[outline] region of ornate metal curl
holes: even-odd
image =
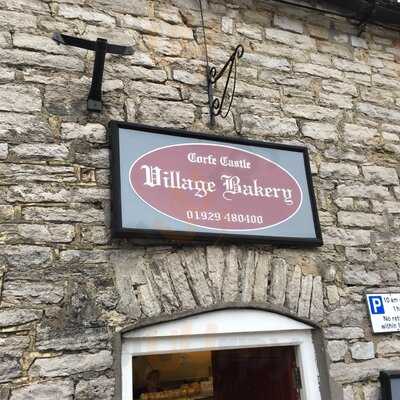
[[[210,121],[211,126],[215,125],[215,117],[219,115],[223,118],[227,117],[230,111],[232,104],[236,88],[237,70],[237,60],[243,56],[244,52],[243,45],[239,44],[219,73],[218,74],[216,68],[207,66],[208,97],[209,101]],[[225,83],[223,94],[221,100],[218,98],[214,98],[214,86],[228,69],[228,74]],[[222,111],[227,96],[229,84],[232,76],[232,70],[233,72],[233,87],[226,113]]]

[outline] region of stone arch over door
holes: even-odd
[[[190,351],[215,350],[251,347],[296,346],[299,365],[301,369],[303,384],[301,400],[337,400],[331,395],[322,335],[321,329],[314,323],[290,314],[267,304],[249,304],[231,303],[224,305],[184,312],[147,319],[125,328],[116,335],[115,350],[121,356],[115,358],[116,362],[117,380],[116,400],[125,400],[130,399],[132,387],[132,357],[148,354],[160,354]]]

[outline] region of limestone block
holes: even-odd
[[[60,55],[44,54],[39,52],[15,49],[11,50],[7,49],[0,49],[0,55],[1,59],[7,59],[10,64],[15,65],[40,67],[44,67],[64,70],[70,72],[83,72],[85,64],[84,64],[83,60],[77,57]],[[37,102],[33,103],[37,108]]]
[[[225,269],[224,252],[220,247],[216,246],[207,246],[206,250],[206,254],[208,270],[212,287],[213,295],[217,301],[221,299],[221,294],[223,281],[224,267]]]
[[[143,37],[144,41],[148,47],[153,49],[154,51],[164,55],[175,57],[179,57],[182,53],[183,47],[179,40],[174,40],[169,38],[153,36],[145,35]]]
[[[232,18],[224,16],[221,20],[221,28],[222,32],[229,34],[233,34],[234,22]]]
[[[330,41],[320,41],[318,44],[318,48],[320,52],[325,53],[327,53],[336,56],[347,59],[352,59],[353,57],[353,53],[351,49],[347,46],[340,44],[333,43]]]
[[[72,400],[74,393],[74,384],[72,380],[66,380],[64,381],[58,380],[54,381],[46,381],[38,383],[32,383],[26,386],[21,387],[13,390],[11,396],[10,400]]]
[[[94,3],[97,9],[98,7],[105,12],[109,12],[111,10],[118,13],[135,15],[136,16],[148,16],[149,12],[149,3],[145,0],[135,0],[135,2],[130,2],[128,3],[124,0],[95,0]]]
[[[29,221],[66,222],[98,223],[104,222],[104,211],[93,207],[81,207],[75,208],[57,207],[42,207],[28,206],[23,208],[22,213],[23,219]]]
[[[376,359],[360,362],[356,364],[346,364],[341,362],[333,364],[330,371],[332,378],[341,383],[348,383],[361,381],[369,379],[377,379],[380,370],[388,370],[395,369],[399,362],[399,358],[387,359],[380,359],[376,358]]]
[[[256,266],[254,279],[253,298],[255,302],[266,302],[268,298],[268,286],[269,274],[271,267],[271,255],[263,252],[256,256]]]
[[[339,94],[346,94],[350,95],[354,97],[358,96],[358,93],[356,85],[352,83],[346,82],[340,82],[332,80],[323,80],[322,83],[322,87],[325,91],[334,93]]]
[[[78,179],[75,168],[71,166],[61,166],[53,165],[49,166],[37,164],[7,163],[0,164],[0,178],[3,184],[26,184],[33,181],[40,182],[77,182]]]
[[[8,202],[22,202],[26,203],[45,202],[54,202],[65,203],[71,200],[70,191],[56,184],[39,184],[26,183],[23,185],[19,185],[11,186],[8,191],[6,198]]]
[[[331,93],[321,93],[320,96],[320,105],[350,110],[353,108],[353,100],[351,96],[346,95],[342,95]]]
[[[222,297],[223,301],[228,302],[236,301],[238,299],[239,291],[239,277],[237,253],[238,251],[236,247],[231,246],[228,251],[225,262],[226,264],[226,270],[222,288]]]
[[[115,25],[115,19],[109,15],[98,12],[93,9],[89,9],[75,5],[61,3],[59,6],[59,15],[65,18],[70,19],[79,19],[90,22],[97,23],[107,26],[111,26]]]
[[[185,26],[173,25],[163,21],[159,21],[138,17],[133,17],[129,15],[124,15],[121,19],[122,26],[134,29],[144,33],[170,37],[173,38],[186,39],[193,40],[193,30]]]
[[[86,140],[91,143],[105,143],[107,139],[106,136],[106,130],[104,126],[100,124],[94,123],[89,123],[85,125],[81,125],[74,123],[66,122],[61,125],[61,138],[64,140],[71,140],[82,139]]]
[[[314,120],[318,121],[328,119],[336,119],[340,114],[340,110],[333,110],[328,108],[322,107],[316,105],[304,104],[287,104],[282,107],[286,113],[297,118],[302,118],[310,120]]]
[[[371,248],[356,248],[346,247],[345,249],[345,253],[348,260],[357,262],[366,263],[373,262],[377,260],[377,255],[373,252]]]
[[[382,185],[399,185],[399,180],[397,172],[395,168],[390,168],[375,166],[362,166],[362,170],[365,177],[367,181],[375,183]]]
[[[307,122],[302,127],[302,132],[304,136],[317,140],[328,141],[336,141],[338,138],[338,133],[335,125],[331,124],[322,123],[316,122]]]
[[[296,265],[291,275],[288,280],[286,295],[286,302],[287,306],[293,313],[297,313],[299,299],[301,287],[302,272],[300,266]]]
[[[370,231],[364,230],[347,229],[332,227],[328,227],[324,229],[323,236],[325,244],[329,244],[347,246],[353,246],[368,245],[371,241],[371,235]]]
[[[8,141],[13,143],[32,142],[45,142],[52,141],[52,134],[48,122],[44,120],[42,116],[37,116],[20,114],[7,112],[7,113],[0,112],[0,141]]]
[[[303,33],[304,29],[302,23],[298,20],[293,19],[284,15],[274,14],[273,24],[276,26],[282,29],[298,33]]]
[[[148,123],[153,125],[166,126],[172,126],[178,128],[183,128],[191,126],[193,124],[195,107],[191,104],[180,102],[151,100],[143,99],[139,107],[139,118],[142,123]]]
[[[60,331],[53,328],[52,327],[40,326],[37,332],[36,341],[36,346],[39,351],[59,351],[68,350],[66,351],[83,350],[104,349],[109,347],[109,340],[110,338],[105,328],[90,328],[82,330],[74,329],[76,330],[66,330]]]
[[[6,143],[0,143],[0,160],[3,160],[7,159],[9,151],[8,148],[8,144]]]
[[[351,345],[350,349],[352,356],[353,359],[358,360],[366,360],[374,358],[375,355],[374,344],[373,342],[358,342]]]
[[[58,304],[63,298],[63,288],[57,285],[39,282],[11,281],[5,281],[3,288],[3,301],[5,305],[14,306],[24,305],[28,306],[31,304]]]
[[[343,179],[354,179],[359,175],[359,171],[357,166],[352,164],[340,163],[322,163],[320,167],[319,173],[322,178]]]
[[[11,381],[12,379],[17,378],[22,374],[21,368],[19,363],[17,359],[8,356],[4,356],[0,358],[0,383]]]
[[[182,255],[184,264],[188,273],[188,278],[191,290],[194,294],[197,301],[202,307],[210,306],[213,302],[213,298],[207,279],[206,265],[205,258],[206,256],[203,249],[185,250]],[[171,269],[175,268],[176,259],[172,258],[169,264]]]
[[[272,28],[266,28],[265,31],[266,39],[291,46],[300,48],[304,50],[314,50],[316,47],[316,40],[308,36],[289,32],[283,30]]]
[[[68,376],[74,374],[92,371],[102,371],[111,368],[113,360],[110,350],[103,350],[95,354],[88,353],[70,354],[49,358],[40,358],[36,359],[30,368],[30,375],[36,377],[47,377]]]
[[[364,114],[369,118],[373,118],[387,120],[393,122],[400,122],[400,111],[396,111],[392,109],[371,104],[372,103],[364,103],[362,102],[357,104],[357,109],[360,113]]]
[[[32,85],[24,85],[7,84],[3,85],[0,85],[0,110],[3,111],[19,112],[26,113],[31,112],[40,111],[42,106],[40,90]]]
[[[40,319],[42,315],[42,312],[38,310],[24,309],[19,309],[12,308],[8,309],[2,309],[0,312],[0,327],[4,327],[24,324]]]
[[[286,58],[266,56],[261,54],[247,53],[245,52],[241,60],[253,66],[256,65],[267,69],[283,71],[290,71],[291,69],[290,64]]]
[[[68,158],[69,152],[68,148],[64,145],[54,144],[21,144],[12,148],[10,153],[16,157],[20,159],[37,159],[41,160],[45,159],[58,160],[64,160]]]
[[[369,213],[340,211],[338,213],[338,220],[339,224],[343,226],[358,227],[364,227],[362,228],[371,227],[377,227],[385,225],[385,220],[383,216]]]
[[[26,10],[21,10],[22,12],[9,11],[5,10],[0,10],[0,28],[4,28],[8,30],[12,29],[15,30],[16,28],[23,29],[36,28],[37,22],[37,17],[28,13],[23,12]]]
[[[86,380],[80,380],[76,386],[74,400],[88,400],[94,398],[97,400],[112,400],[114,395],[115,381],[113,378],[108,378],[104,375],[94,379]]]
[[[351,186],[341,185],[337,186],[337,192],[340,197],[356,197],[370,199],[387,199],[391,197],[389,192],[387,188],[383,186],[374,185],[372,184],[368,185],[360,184],[356,184]]]
[[[393,356],[397,355],[400,351],[400,340],[398,339],[392,339],[390,340],[385,340],[378,342],[377,347],[377,354],[380,356]]]
[[[340,306],[329,312],[327,318],[328,322],[332,325],[351,326],[357,326],[361,327],[363,321],[365,317],[365,311],[363,305],[357,304],[352,303]]]
[[[294,63],[294,71],[299,73],[303,73],[324,78],[330,78],[334,79],[343,80],[344,76],[342,72],[335,69],[320,65],[308,63]]]
[[[14,216],[14,209],[12,206],[6,205],[0,205],[0,222],[5,222],[13,220]]]
[[[309,318],[310,314],[310,307],[312,290],[313,280],[313,276],[311,275],[306,275],[302,277],[301,290],[297,314],[301,317]]]
[[[324,316],[323,294],[323,290],[322,285],[321,276],[316,276],[313,280],[312,295],[310,309],[310,319],[316,322],[318,322],[322,320]]]
[[[327,351],[330,358],[330,360],[334,362],[343,360],[348,348],[347,342],[342,340],[329,340],[327,344]]]
[[[240,34],[250,39],[261,40],[262,40],[262,30],[261,28],[254,25],[247,24],[243,23],[240,23],[236,24],[236,31]]]
[[[355,265],[354,266],[350,266],[344,271],[343,275],[343,279],[345,283],[349,285],[353,285],[372,286],[381,284],[382,281],[380,276],[378,273],[371,271],[366,271],[364,267]]]
[[[371,67],[366,64],[361,62],[351,61],[346,60],[341,58],[334,58],[333,61],[333,65],[338,69],[343,71],[359,73],[364,74],[371,74]]]
[[[0,260],[4,260],[7,264],[13,267],[19,268],[41,266],[45,267],[51,264],[52,258],[52,253],[50,248],[38,246],[20,245],[13,246],[9,245],[5,246],[0,246]]]
[[[358,327],[341,327],[333,326],[324,329],[326,339],[336,339],[340,340],[345,339],[353,339],[364,338],[364,330]]]
[[[296,135],[298,131],[298,127],[294,118],[283,118],[270,116],[264,117],[260,117],[255,115],[245,114],[241,114],[242,128],[242,133],[247,134],[251,134],[264,136],[268,137],[269,135],[286,136],[292,136]]]
[[[30,339],[28,336],[24,336],[8,335],[9,336],[0,337],[0,358],[6,355],[12,357],[21,357],[24,351],[26,350],[30,343]]]
[[[170,86],[166,85],[162,85],[148,82],[148,83],[136,81],[131,81],[128,85],[126,89],[128,94],[135,96],[142,95],[140,96],[152,97],[160,99],[173,100],[180,100],[181,98],[180,94],[177,88]]]
[[[205,84],[205,77],[203,74],[193,73],[183,70],[173,70],[172,75],[174,80],[183,83],[190,85],[200,85]]]
[[[286,262],[283,258],[273,258],[272,260],[271,277],[272,275],[271,281],[269,301],[275,304],[283,306],[285,299],[286,288],[287,282],[287,274],[288,266]]]
[[[330,285],[326,287],[327,297],[330,304],[333,305],[338,303],[340,299],[338,291],[337,286],[334,285]]]
[[[364,400],[379,400],[381,395],[381,390],[379,385],[377,384],[369,384],[363,387]]]
[[[75,159],[76,163],[82,166],[88,167],[101,168],[110,168],[110,150],[102,148],[103,149],[92,149],[89,151],[84,153],[80,153],[79,150],[75,153]]]

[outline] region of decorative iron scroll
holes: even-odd
[[[243,45],[239,44],[234,51],[220,72],[218,74],[215,67],[210,68],[207,65],[207,72],[208,92],[210,115],[210,123],[213,127],[215,123],[215,116],[221,115],[222,118],[226,118],[230,112],[236,88],[237,70],[237,60],[243,56],[244,52]],[[226,79],[223,93],[221,99],[217,98],[214,98],[214,86],[224,75],[227,70],[228,74]],[[227,98],[229,83],[233,75],[233,88],[230,97],[229,104],[225,112],[223,112],[224,104]]]
[[[243,45],[239,44],[219,73],[217,73],[216,67],[210,67],[209,62],[207,44],[207,40],[205,28],[202,0],[199,0],[199,4],[201,15],[202,27],[204,36],[204,40],[206,63],[207,85],[210,120],[210,125],[215,126],[215,117],[220,115],[223,119],[227,117],[231,108],[236,87],[237,69],[237,60],[243,56],[244,52]],[[218,98],[214,98],[214,88],[217,82],[224,74],[228,69],[228,74],[221,100]],[[233,89],[230,98],[226,113],[222,111],[227,96],[229,83],[233,73]]]

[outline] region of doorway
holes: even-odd
[[[126,331],[122,334],[121,361],[121,400],[154,400],[158,399],[171,400],[190,400],[194,399],[223,400],[233,400],[247,398],[254,400],[321,400],[320,379],[312,333],[314,327],[280,314],[258,309],[222,309],[173,319],[163,322],[152,323]],[[202,360],[208,360],[204,365]]]

